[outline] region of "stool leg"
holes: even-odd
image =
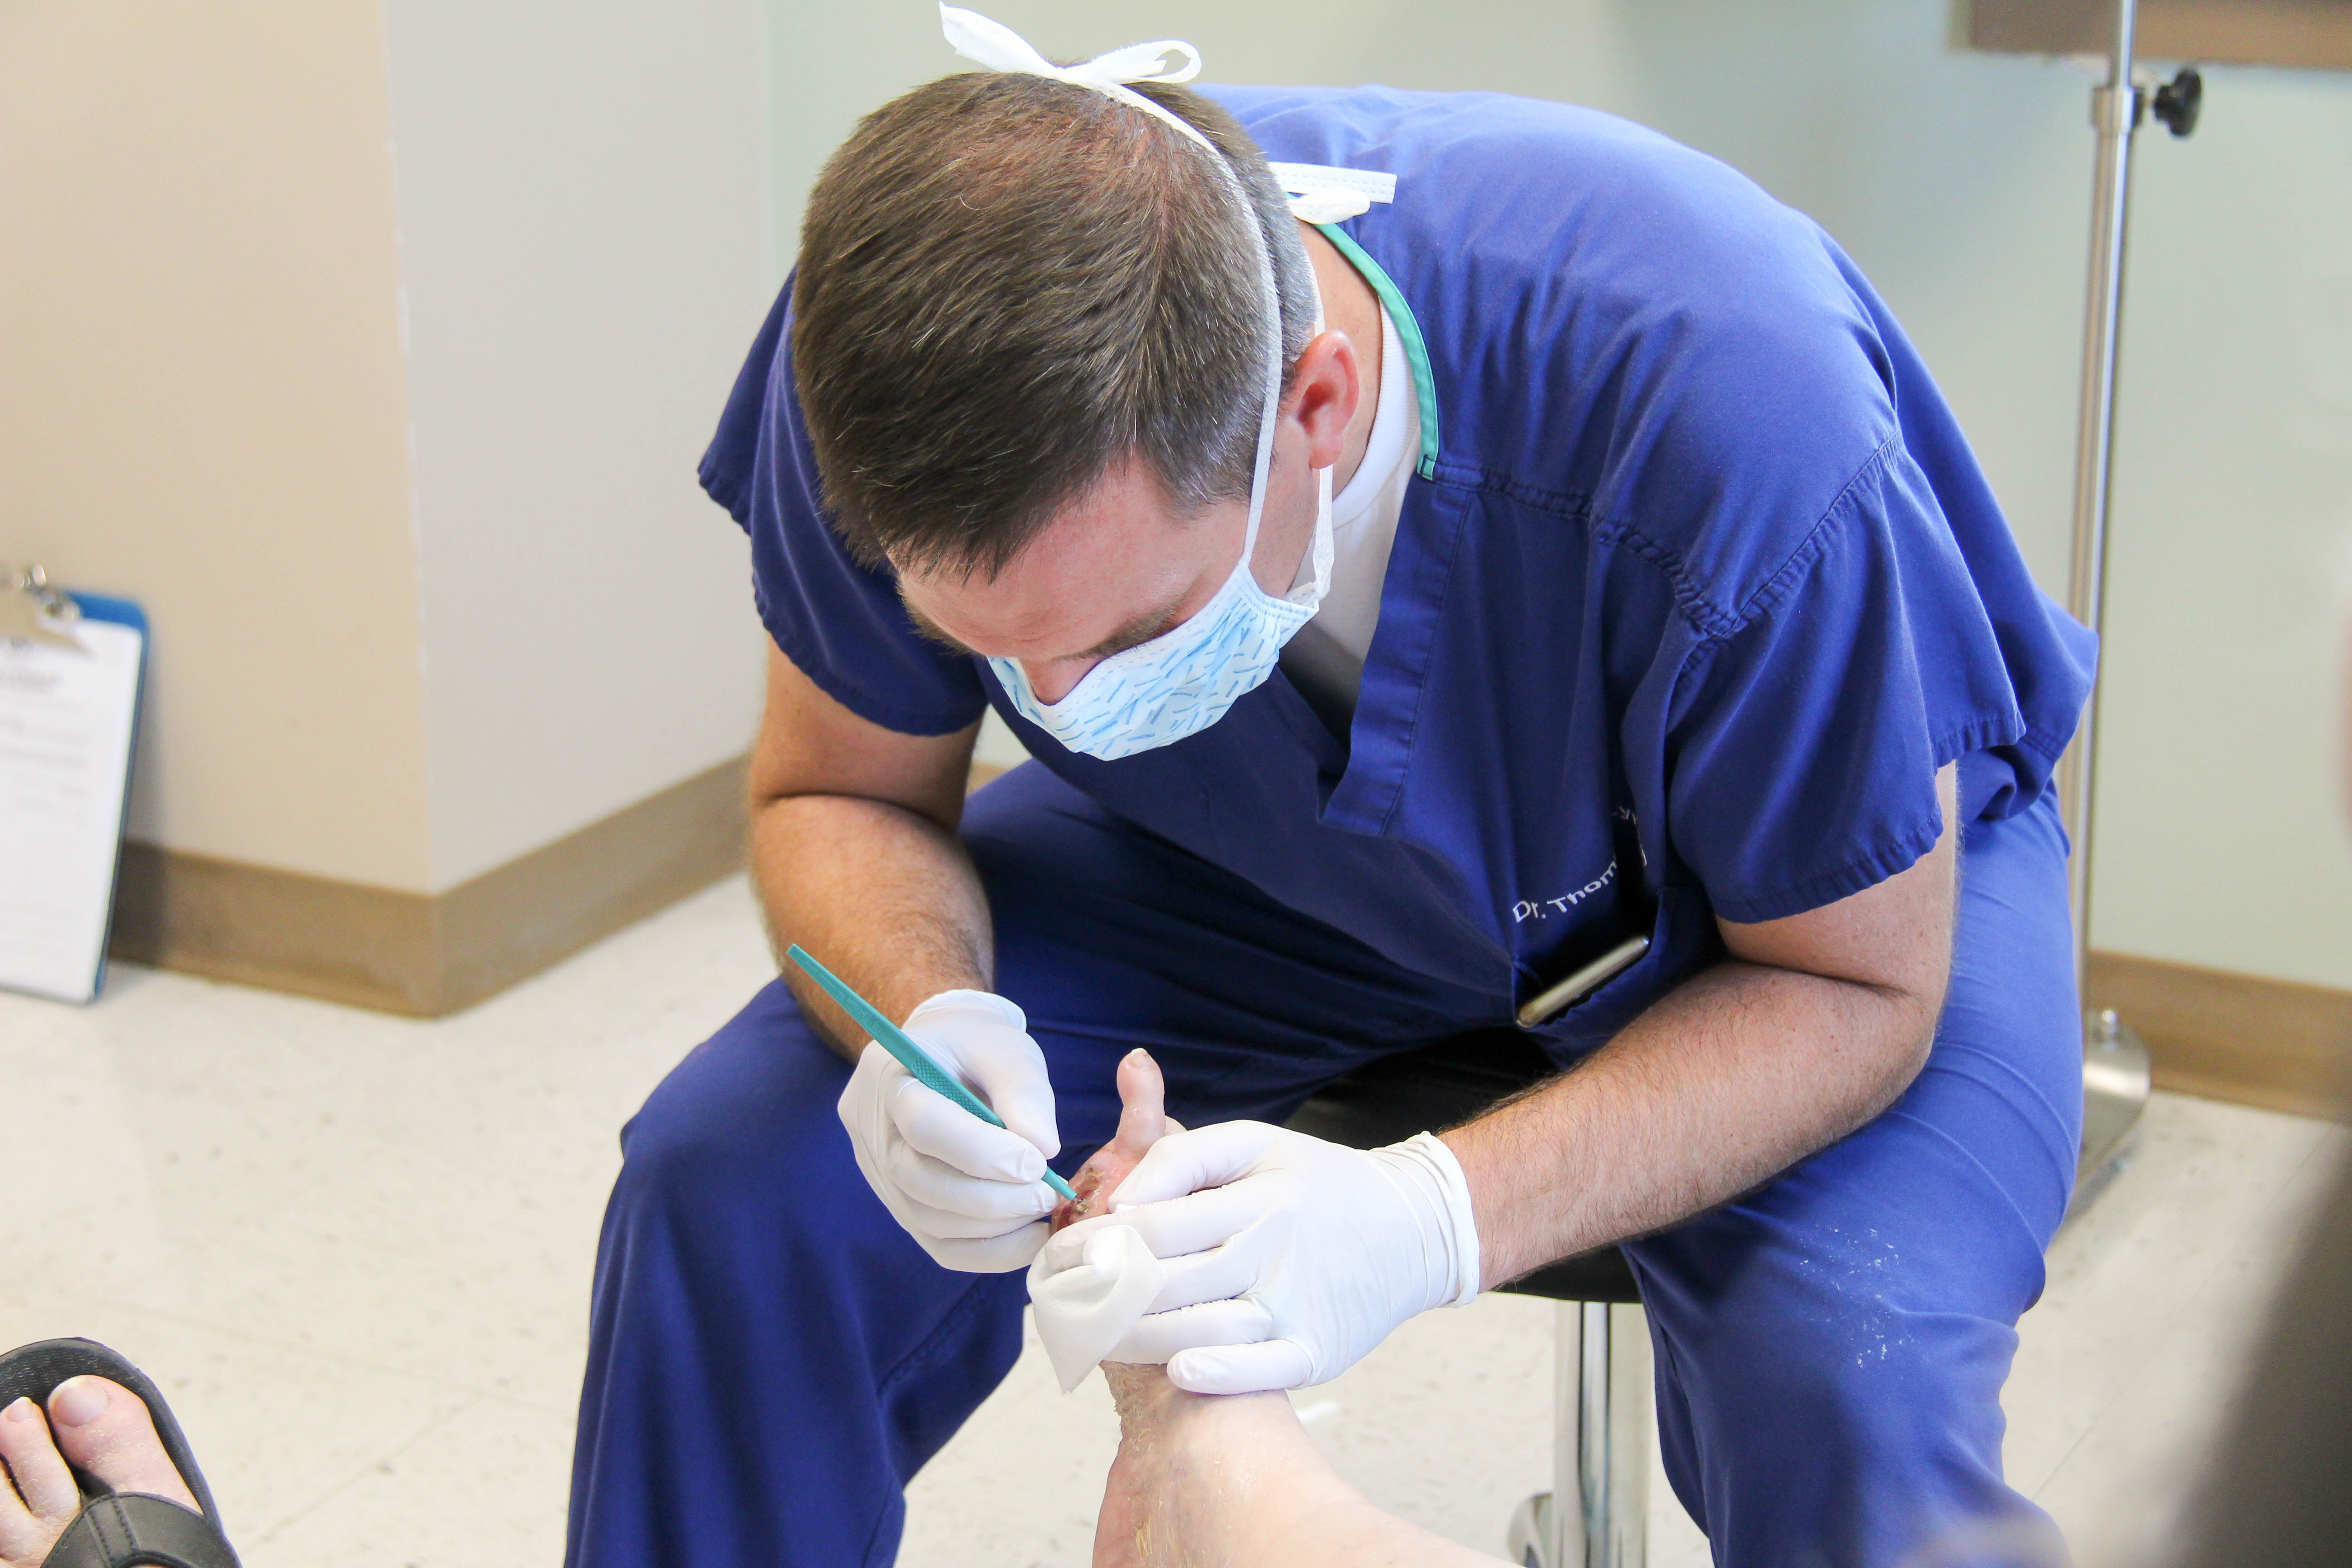
[[[1645,1561],[1650,1449],[1654,1427],[1652,1350],[1643,1309],[1633,1304],[1580,1303],[1580,1417],[1575,1447],[1583,1541],[1578,1568],[1642,1568]],[[1576,1528],[1570,1510],[1556,1510],[1563,1531]]]
[[[1559,1302],[1559,1346],[1552,1353],[1552,1508],[1545,1520],[1545,1546],[1551,1550],[1542,1568],[1597,1568],[1585,1551],[1585,1517],[1590,1513],[1583,1453],[1592,1392],[1592,1302]],[[1610,1334],[1604,1325],[1600,1342],[1606,1351]]]
[[[1526,1498],[1512,1516],[1507,1534],[1507,1556],[1518,1568],[1584,1568],[1580,1481],[1576,1458],[1582,1422],[1582,1304],[1571,1301],[1555,1302],[1556,1326],[1554,1398],[1553,1489]]]
[[[1512,1518],[1507,1539],[1509,1557],[1521,1568],[1644,1568],[1650,1455],[1654,1422],[1652,1349],[1644,1314],[1638,1305],[1564,1301],[1558,1303],[1555,1394],[1554,1489],[1525,1500]]]

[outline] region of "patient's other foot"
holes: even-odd
[[[1077,1199],[1063,1201],[1053,1213],[1053,1230],[1103,1212],[1103,1205],[1152,1146],[1167,1131],[1177,1129],[1164,1114],[1164,1079],[1155,1061],[1139,1047],[1121,1060],[1116,1076],[1122,1104],[1121,1117],[1114,1138],[1087,1160],[1071,1182]]]
[[[147,1407],[127,1389],[109,1379],[87,1375],[68,1380],[52,1392],[46,1413],[29,1399],[20,1399],[0,1412],[0,1459],[13,1486],[0,1488],[0,1568],[37,1568],[80,1508],[80,1499],[68,1463],[79,1466],[116,1492],[152,1493],[195,1511],[196,1500],[159,1442]]]

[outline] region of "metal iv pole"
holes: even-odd
[[[2147,101],[2132,79],[2137,0],[2117,0],[2106,81],[2093,90],[2093,123],[2098,134],[2074,494],[2073,545],[2068,605],[2071,614],[2104,637],[2104,578],[2106,564],[2115,405],[2133,138]],[[2145,1107],[2152,1086],[2147,1047],[2111,1008],[2085,1014],[2084,1126],[2077,1189],[2115,1154]],[[2105,663],[2103,641],[2101,668],[2073,743],[2059,763],[2058,785],[2071,845],[2070,891],[2077,985],[2086,984],[2092,891],[2094,773]],[[2201,101],[2201,80],[2191,67],[2152,93],[2154,112],[2178,138],[2193,130]]]

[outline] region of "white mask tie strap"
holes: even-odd
[[[1182,83],[1195,79],[1202,66],[1200,52],[1189,42],[1171,39],[1127,46],[1071,67],[1055,66],[1012,29],[978,13],[942,3],[940,7],[944,36],[957,54],[995,71],[1037,75],[1090,89],[1156,116],[1213,152],[1213,145],[1196,128],[1125,85],[1133,82]]]

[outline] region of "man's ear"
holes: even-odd
[[[1363,387],[1357,349],[1346,333],[1328,329],[1309,342],[1297,359],[1293,385],[1293,416],[1300,423],[1307,437],[1307,462],[1311,468],[1326,468],[1337,462],[1342,454],[1348,427],[1356,412]]]

